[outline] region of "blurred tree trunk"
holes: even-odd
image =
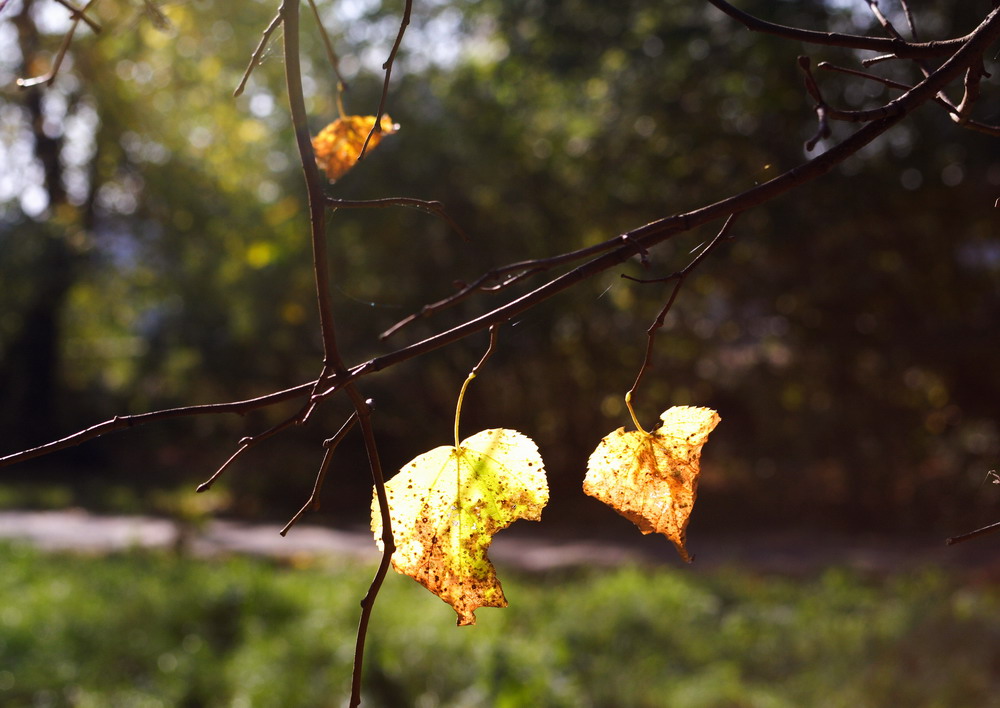
[[[60,317],[70,289],[76,277],[77,255],[65,236],[69,220],[78,220],[74,209],[68,203],[60,154],[63,146],[63,134],[49,135],[45,130],[45,110],[43,104],[43,87],[32,87],[20,93],[34,140],[33,154],[42,167],[50,217],[55,229],[27,219],[22,224],[22,238],[41,240],[30,249],[32,256],[33,287],[23,305],[21,318],[15,334],[7,344],[0,367],[0,398],[4,403],[0,426],[21,442],[39,442],[52,435],[57,410],[60,349]],[[20,12],[14,19],[22,58],[21,75],[28,77],[39,69],[40,36],[32,15],[33,0],[25,0]]]

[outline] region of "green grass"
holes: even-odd
[[[376,609],[366,660],[366,706],[406,707],[731,707],[1000,706],[1000,592],[992,586],[964,586],[932,572],[872,581],[837,569],[803,582],[732,571],[705,575],[689,570],[627,569],[527,577],[502,571],[510,609],[480,609],[477,627],[456,629],[452,610],[408,579],[391,572]],[[355,566],[290,568],[244,558],[197,560],[163,554],[133,553],[101,558],[43,554],[21,547],[0,546],[0,706],[20,706],[321,708],[345,705],[358,611],[372,568]]]

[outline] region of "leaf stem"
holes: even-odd
[[[470,383],[476,376],[479,370],[493,353],[495,347],[497,335],[498,325],[494,324],[489,328],[490,338],[487,350],[479,361],[470,372],[463,384],[459,394],[456,410],[454,425],[454,430],[455,446],[456,450],[460,448],[460,437],[459,432],[460,416],[463,402],[466,391]]]
[[[640,424],[631,403],[632,389],[625,394],[625,403],[635,426],[638,431],[645,435],[650,435]]]

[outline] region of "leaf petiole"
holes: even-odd
[[[459,424],[462,405],[467,388],[470,383],[476,376],[478,371],[484,364],[492,354],[495,347],[497,335],[498,326],[494,324],[490,328],[489,332],[490,336],[489,344],[487,350],[479,361],[470,372],[460,391],[456,408],[454,427],[455,449],[460,450]]]
[[[631,403],[631,397],[632,391],[630,390],[625,395],[625,403],[635,426],[637,430],[643,434],[648,436],[649,434],[641,425],[638,420],[635,412]]]
[[[454,425],[454,432],[455,446],[456,450],[460,449],[460,443],[459,426],[461,410],[465,394],[469,384],[476,376],[475,369],[470,372],[463,384],[458,399],[456,409]]]

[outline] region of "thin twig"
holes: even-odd
[[[973,539],[985,535],[1000,531],[1000,521],[987,526],[957,536],[946,538],[946,545],[952,545]]]
[[[896,40],[905,42],[905,40],[888,19],[881,11],[876,0],[867,0],[868,5],[876,19],[890,37]]]
[[[806,142],[805,147],[807,151],[812,151],[819,141],[830,137],[831,133],[827,119],[828,107],[811,72],[811,59],[807,56],[798,56],[798,67],[803,71],[805,84],[808,93],[813,97],[816,102],[814,109],[817,115],[818,123],[817,133]]]
[[[56,0],[56,2],[70,11],[72,18],[79,18],[88,25],[95,34],[100,34],[102,30],[101,26],[95,21],[85,14],[86,8],[82,9],[78,8],[66,0]]]
[[[908,25],[913,41],[919,41],[919,38],[914,19],[908,4],[907,0],[899,0],[902,9]]]
[[[819,63],[817,67],[823,69],[851,75],[878,82],[888,87],[904,91],[912,90],[912,86],[873,74],[846,67],[838,66],[825,61]],[[962,127],[1000,138],[1000,126],[989,125],[972,119],[968,119],[963,123],[961,123]],[[955,121],[958,108],[951,103],[940,93],[932,100],[949,111]]]
[[[176,418],[231,413],[243,415],[251,411],[278,404],[302,396],[306,396],[317,386],[318,380],[298,385],[298,386],[251,399],[230,402],[179,407],[131,415],[118,416],[59,439],[39,446],[0,457],[0,468],[76,446],[93,439],[115,432],[147,424]]]
[[[981,80],[989,75],[985,70],[981,56],[979,60],[972,64],[966,71],[964,82],[964,92],[963,97],[952,116],[955,121],[960,124],[967,122],[974,104],[981,95]]]
[[[71,9],[71,24],[64,36],[56,55],[51,69],[44,75],[28,79],[20,78],[16,79],[16,85],[23,89],[30,88],[35,86],[51,84],[55,79],[71,43],[76,30],[80,22],[84,18],[86,11],[98,0],[89,0],[81,10]]]
[[[313,13],[323,41],[328,60],[330,62],[338,81],[338,94],[347,88],[347,84],[340,72],[339,63],[339,58],[334,49],[330,38],[325,28],[319,12],[314,0],[308,0]]]
[[[867,58],[861,61],[861,64],[866,67],[873,66],[873,65],[898,58],[895,54],[884,54],[873,57]]]
[[[923,43],[911,43],[894,39],[815,31],[790,27],[762,20],[736,8],[723,0],[707,0],[716,8],[745,25],[749,30],[761,32],[776,36],[814,44],[883,52],[888,54],[888,58],[905,58],[942,56],[952,53],[971,39],[975,31],[959,38]]]
[[[399,321],[380,335],[379,339],[386,339],[414,321],[431,316],[442,310],[462,302],[477,292],[500,292],[532,276],[587,257],[612,250],[622,245],[623,240],[627,240],[628,234],[612,238],[595,245],[551,257],[518,262],[488,271],[471,283],[459,283],[458,291],[447,297],[424,306],[418,311]]]
[[[376,132],[380,133],[382,129],[381,122],[384,113],[389,88],[391,72],[395,59],[406,29],[410,22],[412,0],[406,0],[405,5],[398,32],[388,58],[382,67],[385,71],[384,82],[374,123],[363,145],[357,160],[360,160],[365,156],[369,143]]]
[[[382,198],[369,200],[345,200],[327,196],[326,200],[327,206],[334,209],[373,208],[386,208],[396,206],[410,207],[436,215],[443,220],[465,241],[471,240],[466,233],[447,212],[443,204],[438,201],[401,197]]]
[[[239,97],[244,91],[247,83],[253,70],[258,66],[265,51],[268,42],[271,35],[282,22],[282,10],[280,7],[278,12],[264,31],[260,41],[251,58],[240,82],[234,92],[233,97]]]
[[[209,490],[217,480],[242,453],[252,447],[295,425],[302,425],[315,407],[315,403],[307,400],[297,413],[266,430],[253,436],[246,436],[239,441],[237,450],[205,481],[196,488],[196,492],[201,493]]]
[[[324,457],[320,466],[311,494],[305,503],[300,509],[283,528],[280,532],[280,536],[285,536],[292,526],[309,510],[316,511],[320,510],[320,500],[319,496],[336,448],[351,430],[359,418],[356,410],[341,427],[334,436],[324,441],[323,445],[325,449]]]
[[[362,612],[359,619],[352,676],[352,693],[349,707],[354,708],[360,706],[364,652],[368,629],[375,602],[389,568],[395,547],[384,477],[371,423],[371,400],[362,402],[358,409],[359,417],[369,459],[375,492],[382,524],[382,537],[383,551],[379,566],[361,603]],[[352,392],[353,388],[348,388],[348,393]]]
[[[623,275],[622,277],[640,283],[667,282],[671,280],[676,281],[669,298],[654,321],[647,330],[647,344],[643,362],[632,386],[626,395],[626,401],[630,403],[647,370],[651,366],[656,335],[659,329],[663,327],[666,316],[672,307],[683,284],[685,279],[715,248],[728,234],[738,214],[732,213],[712,241],[690,262],[681,270],[663,278],[646,280],[638,279]]]

